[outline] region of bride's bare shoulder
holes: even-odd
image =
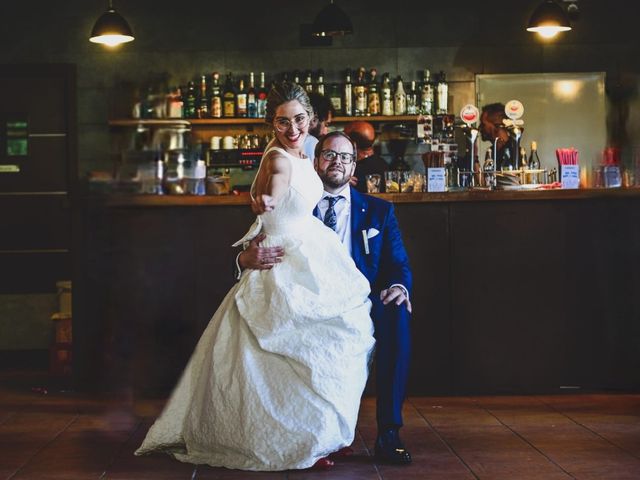
[[[291,164],[289,159],[283,152],[276,150],[271,150],[266,154],[262,160],[265,170],[268,174],[281,173],[289,173],[291,169]]]

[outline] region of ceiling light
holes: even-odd
[[[96,22],[91,32],[90,41],[96,43],[100,43],[112,47],[128,42],[133,41],[134,37],[130,27],[125,19],[115,11],[112,4],[112,0],[109,0],[108,8],[106,12],[101,15]]]
[[[546,0],[539,5],[533,13],[528,24],[527,31],[535,32],[545,38],[553,38],[557,33],[571,30],[571,26],[567,15],[561,7],[553,0]]]
[[[331,0],[329,4],[319,12],[314,21],[312,27],[312,34],[316,36],[333,36],[349,34],[353,33],[353,29],[351,21],[344,11],[341,9]]]

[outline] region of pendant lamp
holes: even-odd
[[[351,21],[344,11],[335,4],[333,0],[330,0],[329,4],[319,12],[314,21],[312,27],[312,35],[321,37],[328,36],[335,36],[349,34],[353,33],[353,29]]]
[[[545,38],[553,38],[558,32],[568,31],[572,29],[567,15],[560,5],[554,0],[544,0],[536,9],[533,13],[528,23],[527,31],[535,32]]]
[[[90,40],[91,42],[103,44],[110,47],[114,47],[124,43],[133,41],[134,37],[131,29],[127,22],[121,15],[117,13],[113,7],[112,0],[109,0],[107,11],[98,18],[91,32]]]

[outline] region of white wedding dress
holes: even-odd
[[[319,459],[352,443],[361,396],[366,381],[368,357],[374,344],[370,316],[369,283],[357,268],[336,234],[311,214],[322,193],[323,187],[310,162],[277,149],[292,161],[290,186],[275,209],[260,216],[243,240],[253,238],[260,230],[267,234],[262,246],[284,246],[285,254],[282,261],[270,270],[247,270],[225,298],[205,330],[163,412],[151,428],[136,455],[159,451],[169,453],[180,461],[245,470],[280,470],[308,468]]]

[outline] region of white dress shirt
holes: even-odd
[[[318,205],[319,219],[324,222],[324,217],[328,209],[328,197],[342,196],[343,198],[337,201],[334,206],[337,221],[336,226],[336,232],[341,241],[347,248],[351,255],[351,231],[350,224],[351,202],[350,188],[349,188],[348,184],[339,192],[334,194],[325,191]]]

